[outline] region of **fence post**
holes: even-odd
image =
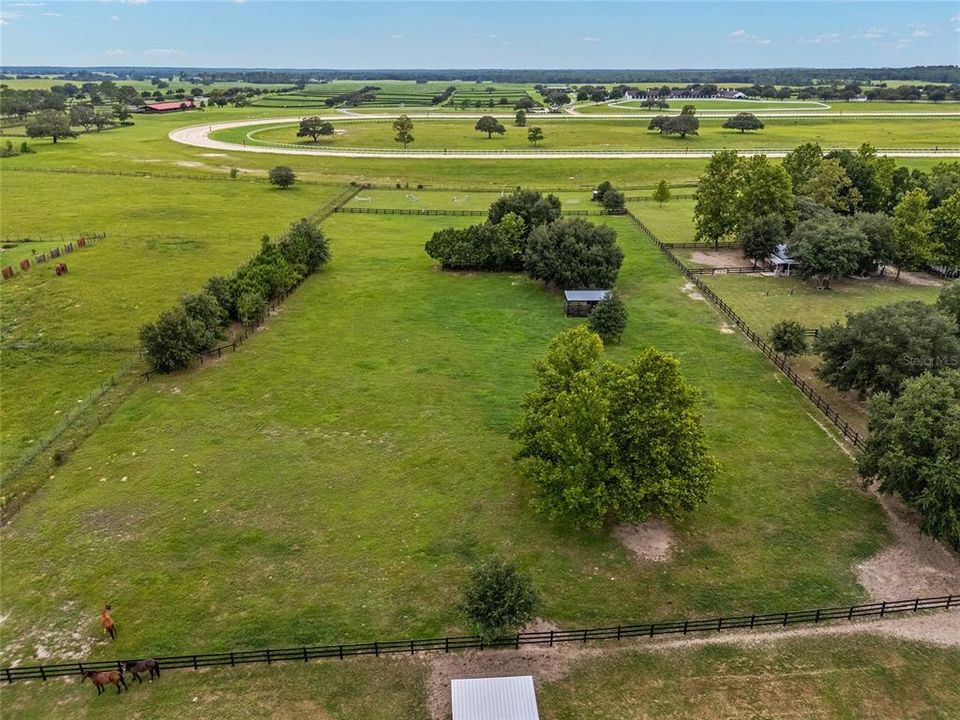
[[[193,666],[196,671],[198,668],[197,656],[193,654],[192,658],[193,660]]]
[[[814,621],[815,623],[819,623],[821,613],[821,609],[817,608],[815,615],[815,619]]]
[[[554,640],[554,631],[552,630],[550,631],[549,642],[549,646],[553,648]]]
[[[621,640],[621,626],[618,625],[617,630],[617,640]]]
[[[919,598],[916,598],[914,602],[914,609],[913,607],[914,612],[917,612],[919,604]]]
[[[444,639],[445,651],[447,653],[449,653],[449,637],[445,637]]]
[[[10,668],[9,667],[5,669],[6,678],[8,683],[12,683],[12,677]]]
[[[266,653],[267,665],[271,664],[271,653],[269,648],[267,650],[266,648]]]
[[[375,644],[375,656],[379,658],[379,654],[378,641],[375,641],[374,646]]]
[[[853,609],[854,611],[854,606],[850,606],[848,610],[848,620],[852,619]]]
[[[343,649],[343,645],[340,645],[339,648],[339,658],[342,660],[344,658]]]
[[[235,666],[235,660],[234,653],[232,650],[230,653],[230,662],[231,666]]]
[[[519,649],[520,639],[520,633],[518,632],[515,637],[515,649]]]
[[[412,639],[410,642],[410,649],[411,655],[414,655],[414,642]]]
[[[47,678],[46,677],[45,669],[43,665],[39,666],[41,677],[44,682]]]
[[[886,601],[883,601],[881,605],[880,616],[881,618],[884,617],[886,606]]]
[[[308,659],[307,650],[306,646],[303,646],[302,650],[304,663],[305,661],[306,663]]]

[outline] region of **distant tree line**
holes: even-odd
[[[641,69],[563,69],[547,70],[525,69],[381,69],[359,70],[327,69],[288,69],[266,70],[97,66],[81,70],[62,66],[38,66],[6,67],[6,77],[59,74],[67,78],[95,78],[116,77],[129,80],[148,80],[154,77],[178,77],[202,79],[208,82],[288,83],[300,80],[354,80],[479,81],[534,84],[538,82],[556,84],[583,83],[734,83],[767,84],[800,86],[820,83],[877,82],[888,80],[960,84],[960,68],[956,65],[932,65],[895,68],[786,68],[657,70]]]

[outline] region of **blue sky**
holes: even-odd
[[[4,65],[126,65],[149,66],[351,68],[679,68],[894,66],[960,63],[960,2],[639,2],[291,2],[283,0],[222,0],[210,3],[179,0],[114,0],[82,1],[1,0],[0,9],[0,62]]]

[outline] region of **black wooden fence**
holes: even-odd
[[[742,318],[699,277],[698,269],[688,268],[673,252],[670,245],[661,242],[648,226],[631,213],[628,214],[636,226],[642,230],[680,270],[688,280],[696,286],[698,290],[719,308],[793,383],[826,416],[857,449],[863,450],[866,446],[863,438],[832,406],[792,368],[785,355],[778,353],[757,333],[750,328]]]
[[[709,242],[664,242],[660,244],[671,249],[733,249],[742,247],[739,242],[719,242],[715,243]]]
[[[488,641],[477,635],[432,638],[377,641],[362,643],[306,646],[154,657],[163,669],[212,667],[290,661],[306,662],[312,659],[341,659],[366,655],[414,654],[421,652],[448,652],[470,649],[483,650],[501,648],[517,648],[528,645],[552,646],[563,643],[595,641],[616,641],[633,638],[720,632],[727,630],[758,628],[886,616],[914,612],[960,607],[960,595],[943,596],[879,602],[857,605],[771,613],[622,625],[585,629],[524,632]],[[123,669],[124,659],[0,668],[0,677],[10,683],[16,680],[46,679],[81,674],[85,671]]]

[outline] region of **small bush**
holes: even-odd
[[[285,189],[291,186],[295,183],[296,177],[295,173],[289,167],[283,166],[278,166],[268,170],[269,182],[280,189]]]
[[[805,354],[808,348],[804,326],[795,321],[782,321],[775,324],[771,330],[770,337],[771,343],[775,351],[788,356],[796,356]]]
[[[539,605],[539,597],[528,574],[519,570],[515,565],[496,557],[486,560],[472,570],[469,583],[465,590],[461,608],[480,635],[486,639],[492,639],[518,630],[532,620]]]
[[[626,327],[628,316],[626,306],[619,297],[612,293],[608,297],[597,304],[590,315],[588,321],[589,327],[603,339],[604,343],[619,342]]]
[[[229,171],[229,177],[232,179],[236,179],[238,176],[239,171],[237,167],[232,167]]]

